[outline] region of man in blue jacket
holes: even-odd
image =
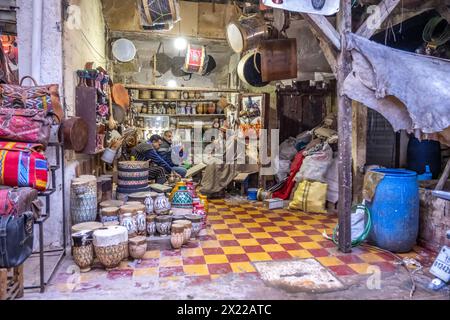
[[[135,147],[133,154],[137,160],[144,161],[151,161],[153,164],[163,168],[168,175],[173,172],[184,178],[186,175],[187,170],[183,167],[179,166],[175,166],[172,162],[165,159],[157,152],[161,148],[162,140],[161,136],[157,135],[153,135],[148,142],[142,143]]]

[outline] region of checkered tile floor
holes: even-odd
[[[259,276],[252,263],[258,261],[283,260],[301,258],[314,258],[338,276],[348,276],[373,273],[376,266],[382,272],[394,272],[399,266],[394,264],[395,259],[390,255],[365,247],[355,248],[351,254],[345,255],[338,251],[333,243],[323,238],[322,234],[324,230],[330,235],[338,219],[333,216],[307,214],[285,210],[266,210],[258,203],[245,202],[238,204],[215,199],[210,205],[208,234],[177,251],[172,250],[169,244],[162,248],[158,245],[149,248],[141,264],[131,267],[129,262],[122,262],[119,268],[108,273],[107,278],[112,279],[127,277],[154,277],[160,281],[181,279],[191,280],[195,283],[212,280],[230,273]],[[420,248],[415,248],[415,251],[402,256],[415,258],[419,260],[430,256]],[[95,269],[91,272],[106,272],[101,269]],[[89,273],[83,277],[90,279]]]

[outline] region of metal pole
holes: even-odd
[[[350,218],[352,203],[352,105],[351,100],[343,94],[343,85],[346,78],[351,71],[351,57],[350,52],[346,49],[347,45],[346,40],[346,34],[352,31],[351,0],[341,0],[341,5],[338,17],[338,30],[340,34],[341,42],[341,50],[338,58],[337,79],[338,123],[339,145],[339,160],[338,164],[339,168],[339,200],[338,207],[339,229],[339,248],[342,252],[347,253],[351,252],[351,222]]]

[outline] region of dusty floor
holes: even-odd
[[[396,259],[390,255],[367,247],[355,248],[351,254],[345,255],[339,252],[333,243],[323,238],[322,233],[325,229],[329,235],[336,222],[336,217],[324,215],[313,215],[280,210],[269,211],[254,203],[218,200],[212,202],[208,218],[210,225],[206,233],[200,239],[177,251],[171,250],[169,242],[165,240],[150,243],[148,252],[140,264],[135,265],[133,261],[124,262],[115,270],[107,272],[99,265],[94,266],[93,270],[87,273],[80,273],[70,256],[66,257],[44,294],[33,291],[27,291],[24,299],[208,299],[363,299],[410,299],[411,279],[405,268],[395,263]],[[255,261],[288,261],[308,258],[314,258],[345,286],[337,291],[325,292],[300,291],[287,287],[264,282],[255,268]],[[449,288],[436,293],[426,288],[431,279],[428,270],[433,260],[432,254],[417,247],[414,251],[402,256],[417,259],[426,267],[415,274],[416,289],[413,299],[450,299]]]

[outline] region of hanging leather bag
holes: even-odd
[[[13,215],[4,216],[0,216],[0,268],[14,268],[23,264],[28,257],[32,254],[34,238],[33,226],[34,221],[32,212],[26,212],[17,217]]]
[[[42,110],[46,112],[50,115],[55,115],[59,122],[63,119],[64,115],[60,100],[59,91],[59,86],[56,84],[45,85],[39,86],[35,80],[31,77],[27,76],[22,78],[19,85],[4,84],[0,85],[0,105],[2,108],[29,109]],[[31,79],[35,86],[22,86],[24,79]]]

